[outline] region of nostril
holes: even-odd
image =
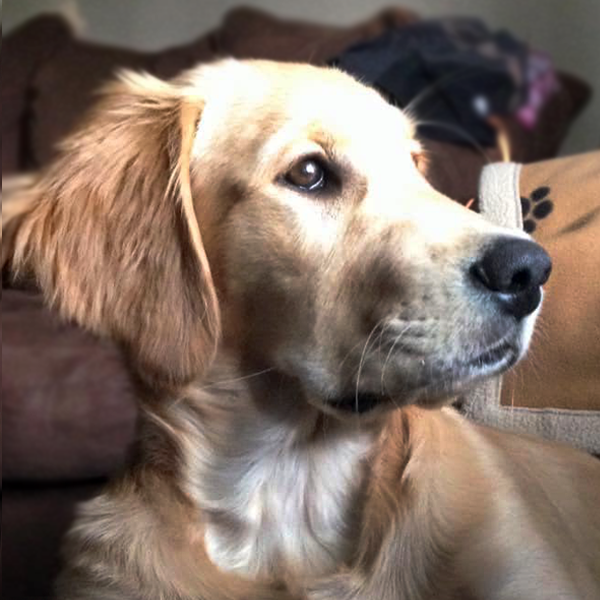
[[[478,262],[471,267],[470,272],[472,277],[476,280],[482,284],[487,288],[493,291],[492,284],[488,278],[486,271],[483,267],[481,263]]]
[[[532,241],[519,238],[502,237],[495,240],[487,249],[479,261],[472,266],[471,271],[472,278],[488,290],[495,293],[496,297],[509,312],[519,319],[534,311],[541,299],[540,287],[547,281],[551,271],[551,259],[542,247]]]
[[[532,276],[531,272],[527,269],[521,269],[514,274],[511,282],[510,286],[515,292],[523,290],[531,287],[532,283]]]

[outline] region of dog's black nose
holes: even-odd
[[[538,307],[541,300],[541,292],[540,288],[547,280],[550,274],[552,266],[551,259],[543,248],[531,240],[503,237],[497,239],[485,252],[482,258],[471,269],[472,276],[493,294],[504,309],[519,320],[530,314]]]

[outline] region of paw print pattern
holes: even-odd
[[[549,187],[544,186],[535,189],[531,194],[529,198],[525,197],[521,197],[522,214],[524,221],[524,230],[528,233],[533,233],[537,227],[537,221],[545,218],[552,213],[554,206],[552,200],[548,197],[551,191]]]

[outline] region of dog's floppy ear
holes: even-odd
[[[9,267],[14,251],[15,238],[23,219],[30,210],[33,199],[31,195],[28,191],[33,181],[33,176],[10,176],[3,178],[1,195],[2,199],[2,233],[0,239],[2,246],[2,272],[4,281],[5,268],[8,277],[10,271]]]
[[[60,156],[40,178],[36,186],[36,201],[19,228],[15,246],[14,264],[26,270],[32,269],[49,302],[66,317],[95,332],[113,337],[126,347],[143,377],[156,384],[175,386],[189,382],[202,371],[213,356],[220,330],[217,300],[193,205],[190,178],[190,163],[194,139],[204,103],[183,84],[168,83],[146,75],[126,74],[105,90],[102,99],[83,127],[63,144]]]

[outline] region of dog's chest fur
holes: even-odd
[[[210,557],[221,569],[255,577],[279,576],[283,573],[300,580],[333,572],[347,559],[358,534],[353,524],[363,472],[362,466],[372,441],[370,434],[352,429],[343,433],[322,428],[306,440],[277,419],[266,423],[264,414],[258,415],[251,409],[230,411],[222,411],[218,420],[208,426],[210,443],[206,446],[188,446],[193,467],[188,473],[188,491],[199,504],[205,523],[205,544]]]

